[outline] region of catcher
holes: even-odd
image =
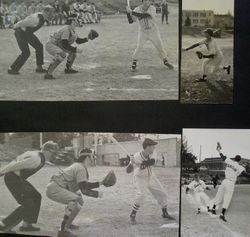
[[[131,224],[136,224],[136,216],[137,212],[144,201],[146,195],[146,191],[149,190],[162,208],[162,217],[170,220],[174,220],[174,218],[168,214],[167,207],[167,197],[166,193],[161,184],[155,175],[152,167],[155,163],[155,159],[151,157],[155,148],[156,142],[150,139],[146,138],[143,142],[142,147],[143,145],[143,151],[137,153],[133,156],[130,164],[127,168],[127,172],[134,171],[134,182],[136,189],[136,194],[134,202],[132,207],[132,211],[130,217]],[[132,162],[133,166],[133,169],[129,168]]]
[[[65,59],[68,53],[65,71],[66,74],[71,74],[79,72],[73,69],[72,66],[76,57],[78,53],[82,53],[84,51],[78,47],[72,46],[73,43],[82,44],[88,42],[88,40],[93,40],[99,36],[97,32],[93,30],[90,31],[87,38],[79,38],[76,32],[76,27],[80,27],[80,22],[79,18],[77,14],[71,14],[67,19],[66,25],[51,35],[49,40],[45,46],[48,53],[53,56],[53,60],[50,64],[48,68],[47,72],[44,77],[44,79],[56,79],[53,75],[54,71],[61,62]]]
[[[223,58],[223,54],[220,48],[217,44],[213,37],[213,30],[209,28],[203,32],[206,38],[200,42],[193,45],[183,50],[186,51],[195,48],[202,45],[205,45],[208,51],[208,54],[204,54],[200,51],[196,51],[196,54],[199,59],[203,59],[201,71],[202,75],[201,77],[195,80],[195,82],[205,82],[207,79],[208,73],[211,71],[213,73],[217,71],[222,70],[226,72],[228,74],[230,74],[231,69],[231,65],[225,66],[221,66],[221,65]]]
[[[42,145],[41,151],[28,151],[18,156],[15,160],[11,162],[0,170],[0,176],[4,176],[4,180],[7,187],[19,205],[12,213],[3,219],[0,223],[0,232],[11,232],[12,229],[22,221],[23,221],[22,226],[18,229],[21,231],[30,232],[35,231],[39,231],[40,228],[32,225],[37,222],[40,210],[42,196],[28,180],[32,176],[36,174],[44,166],[46,161],[50,160],[51,157],[56,154],[59,146],[51,141],[49,141]]]
[[[103,192],[95,190],[96,189],[103,185],[107,187],[112,186],[116,183],[116,176],[112,170],[102,181],[98,182],[89,182],[89,176],[87,168],[90,167],[92,159],[92,151],[86,147],[85,149],[81,151],[81,154],[75,163],[63,170],[60,170],[59,174],[53,175],[49,184],[48,184],[46,193],[48,198],[58,203],[66,205],[65,213],[61,224],[61,228],[58,232],[58,237],[73,237],[77,236],[70,231],[73,229],[77,229],[80,227],[72,223],[80,211],[82,207],[84,202],[81,193],[84,195],[95,198],[103,198]]]

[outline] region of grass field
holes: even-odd
[[[233,197],[230,206],[227,211],[226,215],[228,222],[226,223],[222,221],[218,218],[213,218],[208,215],[205,211],[198,215],[196,213],[197,210],[192,202],[192,199],[183,192],[182,193],[181,220],[181,236],[184,237],[249,237],[250,229],[249,223],[250,211],[249,201],[250,193],[250,185],[236,185]],[[214,189],[211,186],[211,191],[206,191],[207,194],[212,200],[215,196],[218,188]],[[218,214],[220,213],[221,209],[219,209]]]
[[[209,75],[207,82],[195,83],[194,80],[200,77],[200,72],[202,60],[198,59],[195,53],[198,49],[199,51],[206,52],[205,46],[204,47],[191,50],[187,52],[182,52],[181,75],[181,103],[194,103],[231,104],[233,101],[233,69],[230,75],[221,72]],[[233,66],[233,38],[227,37],[229,38],[216,39],[217,43],[221,48],[224,55],[223,65],[227,65],[229,64]],[[202,37],[195,37],[184,35],[182,38],[182,47],[185,48],[197,42],[201,41]]]
[[[133,176],[125,173],[125,168],[109,167],[96,167],[89,169],[90,176],[90,180],[94,181],[102,179],[109,170],[114,169],[117,177],[117,183],[114,187],[108,188],[102,188],[104,192],[104,197],[100,199],[89,198],[84,195],[84,205],[78,217],[76,218],[75,223],[80,225],[80,230],[74,233],[79,237],[118,237],[139,237],[143,236],[168,237],[178,237],[179,206],[179,168],[155,168],[156,174],[166,189],[168,194],[169,212],[177,219],[175,228],[170,226],[160,227],[166,224],[173,224],[173,221],[167,221],[161,217],[161,211],[153,197],[149,195],[144,205],[138,213],[137,219],[138,225],[131,225],[129,221],[129,216],[134,195]],[[41,193],[43,197],[41,210],[39,218],[39,225],[43,231],[34,234],[39,235],[48,234],[55,237],[63,216],[65,206],[56,203],[50,200],[46,197],[45,190],[51,176],[58,172],[58,168],[46,166],[36,174],[30,180]],[[1,216],[6,216],[18,205],[15,201],[4,184],[2,177],[0,183],[1,194],[0,195],[0,212]]]
[[[151,42],[147,43],[141,52],[138,64],[138,72],[134,73],[130,72],[131,57],[136,46],[138,26],[137,24],[128,25],[126,15],[122,15],[115,17],[103,18],[101,24],[90,25],[86,25],[78,29],[79,36],[85,37],[91,28],[96,29],[101,36],[97,39],[83,45],[84,50],[83,54],[78,56],[75,62],[75,68],[80,71],[77,75],[69,76],[64,74],[65,61],[61,64],[55,73],[57,80],[50,81],[44,80],[42,75],[34,73],[35,67],[35,57],[34,50],[31,48],[31,57],[21,70],[21,75],[15,76],[7,74],[7,70],[20,52],[15,41],[13,30],[1,30],[0,43],[4,51],[0,56],[0,100],[33,100],[38,101],[42,100],[51,101],[55,101],[59,100],[66,101],[115,100],[174,100],[178,99],[178,70],[169,70],[164,66]],[[157,19],[164,44],[171,62],[177,67],[178,61],[178,5],[170,9],[171,12],[169,25],[162,25],[159,16]],[[59,28],[59,26],[45,26],[36,33],[43,43],[46,42],[50,34]],[[130,78],[137,75],[150,75],[152,79],[138,79]],[[51,58],[45,51],[45,67],[47,68]]]

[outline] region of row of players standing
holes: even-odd
[[[60,25],[65,24],[67,16],[73,13],[77,12],[82,20],[81,24],[98,23],[100,20],[100,18],[94,3],[89,3],[86,1],[80,2],[82,1],[78,0],[71,2],[69,0],[59,1],[61,0],[56,0],[53,5],[54,11],[54,18],[50,21],[46,21],[47,25]],[[44,5],[43,1],[38,2],[32,1],[30,5],[28,6],[23,2],[18,5],[14,0],[9,6],[7,2],[3,2],[0,7],[0,28],[4,29],[7,26],[11,27],[12,25],[28,16],[37,12],[43,12]]]

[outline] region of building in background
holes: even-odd
[[[190,20],[190,24],[189,26],[213,26],[214,24],[214,12],[211,10],[183,10],[182,13],[182,24],[183,26],[187,26],[186,24],[188,19]]]
[[[229,12],[228,14],[216,15],[218,14],[214,15],[214,27],[222,29],[233,29],[234,27],[234,18]]]

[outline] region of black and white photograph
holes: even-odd
[[[181,135],[163,134],[117,133],[61,133],[22,133],[1,133],[0,156],[0,216],[0,233],[12,233],[36,236],[66,237],[119,236],[166,236],[177,237],[179,233],[179,207]]]
[[[182,30],[181,41],[182,45],[181,56],[181,87],[181,103],[218,104],[233,104],[234,58],[233,52],[234,50],[234,0],[182,0]]]
[[[177,100],[179,96],[178,79],[178,48],[179,0],[52,0],[0,0],[0,43],[2,47],[2,52],[0,56],[0,100],[23,101],[77,101],[144,100]]]
[[[244,237],[249,236],[250,229],[249,225],[250,211],[249,207],[250,189],[250,149],[249,144],[250,134],[250,130],[246,129],[183,129],[182,146],[181,158],[182,168],[181,183],[182,183],[181,216],[181,237],[209,237],[207,236],[219,237],[225,236],[230,237]]]

